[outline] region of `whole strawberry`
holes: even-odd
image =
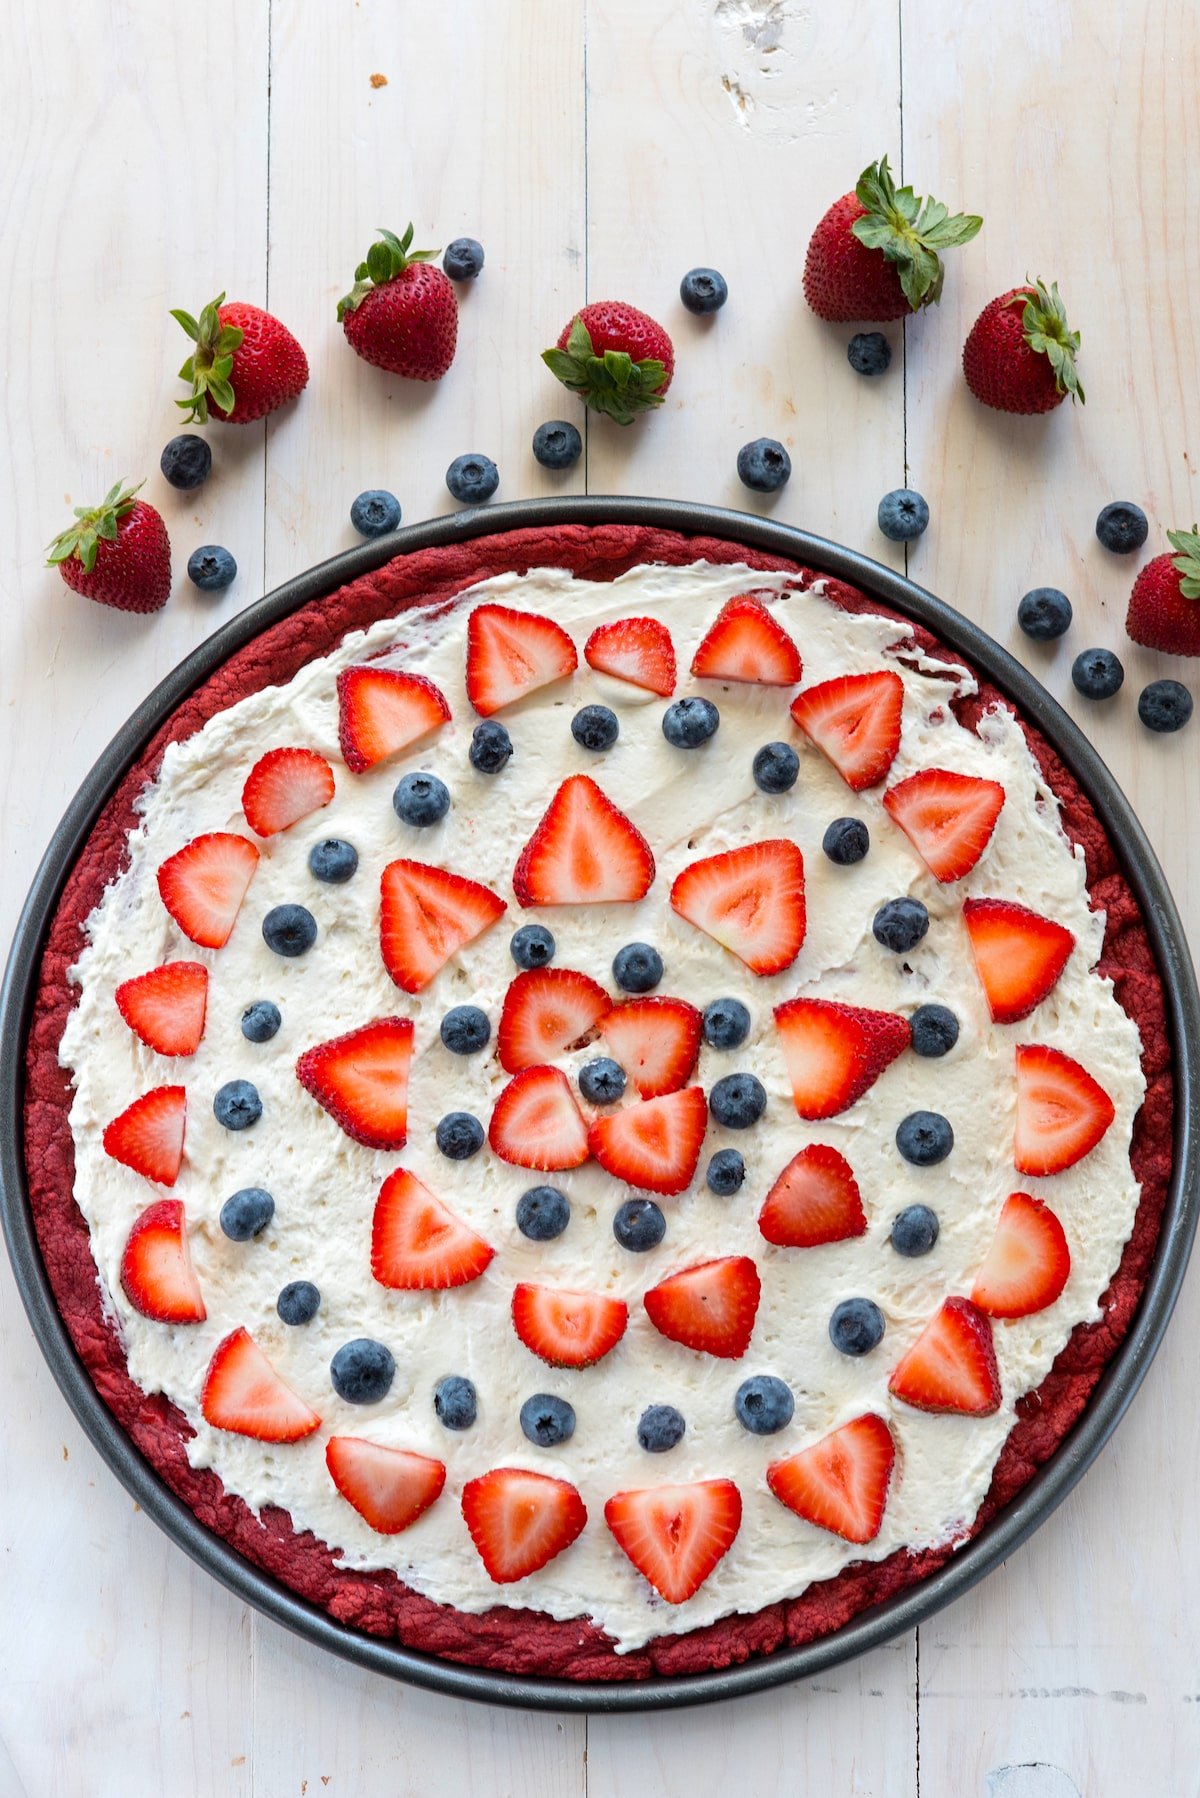
[[[195,346],[180,370],[180,377],[191,385],[191,398],[175,402],[188,414],[189,422],[204,424],[211,417],[240,425],[258,420],[296,397],[308,383],[309,371],[306,356],[298,341],[273,315],[249,303],[226,303],[223,293],[202,309],[198,320],[179,308],[171,312]]]
[[[411,222],[401,239],[384,230],[355,272],[355,286],[338,304],[337,316],[352,347],[366,362],[410,379],[429,381],[440,379],[450,366],[455,353],[458,318],[457,301],[453,285],[442,270],[430,265],[438,251],[411,251],[413,228]]]
[[[1048,290],[1041,280],[1004,293],[986,306],[968,334],[963,351],[963,369],[970,390],[983,404],[1010,413],[1029,415],[1047,412],[1060,405],[1069,392],[1073,401],[1085,401],[1074,361],[1080,346],[1080,334],[1070,330],[1056,283]]]
[[[674,371],[673,345],[666,331],[650,316],[623,302],[604,301],[587,304],[563,329],[556,347],[543,352],[543,360],[564,386],[581,397],[586,405],[626,426],[639,414],[662,404]]]
[[[1166,535],[1176,554],[1159,554],[1141,569],[1133,586],[1125,626],[1131,639],[1150,648],[1185,656],[1200,655],[1200,529],[1194,524],[1191,532],[1169,531]]]
[[[896,188],[886,156],[862,172],[855,190],[836,201],[820,220],[809,243],[803,279],[805,297],[816,315],[831,322],[895,320],[940,300],[945,273],[939,252],[971,241],[983,222],[977,215],[950,215],[942,203],[917,197],[911,187]]]
[[[117,482],[96,508],[75,508],[76,523],[60,534],[48,547],[48,565],[57,567],[67,586],[98,603],[126,611],[148,613],[161,609],[169,597],[171,584],[170,545],[165,523],[153,506],[134,498],[142,483],[130,486]]]

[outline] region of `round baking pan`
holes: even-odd
[[[711,1701],[810,1677],[909,1630],[980,1580],[1047,1518],[1093,1462],[1128,1407],[1164,1334],[1183,1278],[1198,1219],[1200,1002],[1184,931],[1161,869],[1134,813],[1092,745],[1036,679],[985,633],[941,600],[865,556],[764,518],[687,503],[615,497],[589,497],[514,503],[467,510],[372,541],[311,569],[247,608],[194,651],[140,705],[93,766],[54,833],[19,920],[0,1000],[0,1219],[30,1322],[55,1378],[91,1441],[144,1510],[195,1560],[238,1596],[309,1640],[364,1667],[454,1696],[542,1709],[633,1711]],[[815,1641],[778,1650],[735,1667],[687,1676],[599,1683],[517,1676],[452,1663],[345,1627],[259,1570],[203,1526],[164,1484],[110,1415],[77,1356],[53,1297],[35,1238],[22,1155],[23,1068],[26,1033],[46,932],[66,879],[102,808],[152,735],[191,691],[258,633],[303,606],[401,554],[516,528],[631,523],[726,539],[836,576],[929,629],[1010,697],[1056,749],[1091,800],[1139,902],[1161,974],[1174,1059],[1175,1117],[1173,1168],[1155,1256],[1134,1320],[1075,1427],[1021,1493],[936,1574]]]

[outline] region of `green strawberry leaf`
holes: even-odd
[[[1043,281],[1039,279],[1014,295],[1009,304],[1022,304],[1022,329],[1026,343],[1034,353],[1046,355],[1055,377],[1056,390],[1063,395],[1069,394],[1074,402],[1085,403],[1085,394],[1078,376],[1075,359],[1081,343],[1080,334],[1070,329],[1056,282],[1048,289]]]
[[[1172,548],[1178,552],[1172,561],[1172,566],[1181,576],[1180,591],[1184,598],[1200,600],[1200,529],[1194,524],[1191,532],[1168,531],[1167,536]]]
[[[365,260],[356,267],[354,285],[350,293],[342,297],[337,303],[337,319],[343,321],[347,313],[357,310],[373,287],[383,286],[402,275],[410,264],[432,261],[440,252],[434,250],[412,250],[413,226],[411,221],[402,237],[380,227],[377,241],[370,246]]]
[[[117,539],[119,522],[131,511],[141,484],[128,485],[118,479],[97,507],[75,507],[74,511],[79,523],[69,527],[52,541],[47,550],[47,565],[55,566],[73,558],[79,560],[85,572],[90,574],[95,567],[100,540],[112,542]]]
[[[199,326],[196,320],[188,313],[181,309],[170,309],[170,315],[181,325],[188,337],[195,341],[199,335]]]
[[[944,269],[938,251],[968,242],[978,233],[983,220],[975,215],[950,215],[943,202],[918,198],[911,186],[895,187],[886,156],[863,171],[856,186],[856,196],[866,211],[851,224],[852,234],[868,248],[876,249],[896,265],[901,287],[912,310],[939,301],[944,283]]]

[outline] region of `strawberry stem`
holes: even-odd
[[[1073,402],[1085,403],[1085,395],[1076,370],[1075,359],[1081,343],[1080,333],[1070,330],[1056,282],[1049,288],[1039,279],[1014,295],[1010,305],[1023,304],[1022,325],[1026,342],[1035,353],[1046,355],[1054,372],[1056,389],[1061,394],[1070,394]]]
[[[851,226],[852,233],[868,248],[877,248],[896,265],[904,295],[914,311],[940,300],[945,270],[939,252],[969,242],[981,229],[982,219],[979,215],[950,214],[943,203],[918,197],[911,186],[896,188],[886,156],[863,171],[856,186],[856,195],[865,212]]]
[[[581,397],[587,406],[613,418],[618,424],[629,425],[639,413],[664,404],[660,390],[666,375],[665,363],[654,357],[635,362],[626,352],[607,349],[601,357],[595,354],[593,340],[581,317],[577,315],[572,322],[565,351],[553,347],[542,352],[543,362],[564,386]]]
[[[175,402],[188,416],[188,421],[203,425],[208,421],[210,400],[225,413],[233,411],[235,396],[231,382],[234,354],[243,341],[244,333],[240,328],[221,324],[218,312],[226,297],[223,292],[202,309],[198,320],[182,309],[172,309],[171,314],[196,346],[179,371],[180,377],[191,385],[191,397]]]
[[[73,557],[81,562],[85,572],[90,574],[95,565],[100,541],[113,541],[117,538],[119,522],[132,510],[137,492],[144,483],[126,484],[118,480],[97,507],[74,507],[76,523],[59,534],[47,547],[47,566],[56,566]]]
[[[410,222],[403,236],[398,238],[390,231],[379,228],[379,241],[371,245],[366,258],[355,270],[355,283],[350,293],[338,301],[337,318],[342,322],[346,313],[356,311],[373,287],[380,287],[397,278],[413,263],[430,262],[440,253],[436,250],[412,250],[413,226]]]

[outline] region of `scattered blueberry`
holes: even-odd
[[[516,965],[523,969],[539,968],[548,965],[553,959],[556,948],[555,940],[550,930],[543,925],[531,924],[522,926],[514,933],[510,943],[510,952]]]
[[[525,1401],[520,1410],[520,1422],[523,1433],[530,1442],[540,1447],[553,1447],[569,1439],[574,1433],[576,1420],[574,1408],[565,1400],[551,1394],[536,1394]]]
[[[304,907],[293,904],[285,904],[273,908],[266,914],[262,926],[262,935],[268,947],[275,953],[288,958],[298,957],[311,948],[317,937],[317,924],[312,914]]]
[[[740,1190],[745,1178],[745,1164],[743,1156],[738,1150],[726,1148],[716,1151],[710,1159],[706,1172],[706,1184],[713,1193],[721,1197],[728,1197]]]
[[[473,1426],[477,1417],[477,1398],[475,1386],[467,1377],[456,1375],[450,1375],[441,1379],[435,1387],[433,1400],[435,1413],[444,1427],[457,1431],[467,1430]]]
[[[931,1003],[918,1007],[910,1021],[912,1036],[911,1046],[917,1055],[926,1058],[938,1058],[949,1052],[956,1044],[959,1033],[959,1023],[955,1014],[945,1006]]]
[[[608,1057],[599,1057],[587,1063],[580,1069],[578,1081],[581,1094],[590,1103],[601,1105],[613,1104],[623,1096],[627,1084],[625,1072],[616,1061]]]
[[[1073,613],[1070,600],[1065,593],[1052,587],[1043,587],[1031,590],[1024,595],[1018,604],[1017,621],[1024,634],[1035,641],[1051,641],[1063,636],[1071,625]]]
[[[447,470],[446,485],[454,499],[467,504],[481,503],[491,498],[499,484],[499,473],[495,463],[489,458],[480,454],[466,454],[455,459]]]
[[[231,584],[237,574],[237,564],[231,553],[223,547],[215,545],[206,545],[194,550],[187,563],[187,576],[197,588],[206,592],[223,590]]]
[[[229,1240],[243,1242],[257,1236],[268,1226],[274,1214],[275,1204],[271,1194],[260,1188],[246,1188],[236,1192],[222,1205],[219,1217],[220,1228]]]
[[[919,493],[909,489],[898,489],[888,493],[879,502],[877,520],[880,531],[890,540],[900,542],[910,541],[922,535],[929,523],[929,510],[927,502]]]
[[[441,821],[450,808],[450,794],[446,784],[436,776],[425,772],[413,772],[402,777],[393,794],[393,806],[397,816],[402,822],[417,828],[429,827]]]
[[[329,884],[343,884],[352,878],[358,867],[358,853],[351,844],[341,839],[329,838],[314,844],[309,853],[308,864],[311,874],[320,881]]]
[[[489,774],[497,773],[513,755],[513,746],[509,732],[503,724],[496,720],[487,720],[478,724],[474,729],[468,755],[471,765],[479,772]]]
[[[672,746],[687,749],[699,747],[712,738],[718,728],[720,720],[718,708],[709,699],[688,697],[673,702],[664,712],[662,722],[663,735]]]
[[[386,1396],[392,1384],[395,1372],[395,1359],[384,1344],[370,1338],[358,1338],[344,1344],[335,1352],[330,1364],[331,1381],[336,1392],[346,1402],[357,1404],[377,1403]]]
[[[759,492],[775,492],[784,486],[791,475],[791,459],[785,447],[777,440],[762,438],[747,443],[738,451],[736,467],[739,478],[746,487]]]
[[[561,470],[572,466],[582,453],[582,438],[576,427],[567,421],[553,420],[541,424],[534,433],[532,444],[534,458],[544,467],[554,470]]]
[[[279,1293],[276,1306],[279,1317],[286,1325],[299,1326],[308,1323],[316,1314],[321,1304],[321,1295],[318,1287],[309,1280],[297,1280],[287,1284]]]
[[[926,1205],[916,1204],[907,1207],[898,1214],[893,1223],[890,1240],[896,1252],[907,1258],[921,1257],[930,1252],[937,1240],[939,1233],[939,1221],[936,1213]]]
[[[576,742],[583,748],[597,752],[609,749],[617,740],[619,733],[619,723],[616,715],[610,708],[597,704],[589,704],[580,709],[571,720],[571,732]]]
[[[882,946],[897,953],[906,953],[924,938],[929,926],[929,915],[923,903],[913,898],[905,897],[886,902],[876,913],[872,925],[873,936]]]
[[[724,306],[728,296],[728,287],[724,278],[715,268],[697,267],[689,271],[683,278],[680,285],[680,298],[687,310],[698,315],[714,314]]]
[[[1103,547],[1117,554],[1128,554],[1140,549],[1147,541],[1149,529],[1147,516],[1142,509],[1132,502],[1118,501],[1104,505],[1096,520],[1096,535]]]
[[[570,1221],[571,1209],[566,1195],[556,1188],[549,1186],[540,1186],[529,1189],[522,1194],[516,1209],[516,1222],[520,1233],[530,1240],[541,1242],[555,1239],[565,1231]]]
[[[723,1077],[714,1084],[709,1095],[709,1110],[719,1125],[733,1129],[748,1129],[761,1118],[766,1107],[767,1095],[761,1082],[753,1074],[738,1072]]]
[[[840,1302],[831,1315],[829,1333],[834,1347],[844,1354],[857,1357],[866,1354],[878,1345],[884,1335],[885,1323],[883,1313],[873,1301],[857,1297]]]
[[[1104,648],[1093,648],[1082,651],[1074,660],[1071,671],[1072,683],[1082,696],[1097,700],[1110,698],[1121,688],[1124,678],[1123,665],[1114,653]]]
[[[856,333],[850,340],[847,349],[848,362],[855,372],[865,376],[877,376],[887,371],[892,358],[891,346],[882,332]]]
[[[797,780],[799,771],[799,759],[797,753],[789,744],[782,742],[772,742],[759,749],[753,758],[752,769],[754,781],[761,791],[770,794],[779,794],[790,790]]]
[[[223,1085],[217,1092],[213,1101],[213,1111],[218,1122],[226,1129],[237,1132],[250,1128],[261,1119],[263,1107],[257,1088],[249,1080],[235,1079]]]
[[[282,1019],[278,1007],[270,1001],[260,1000],[249,1005],[242,1014],[241,1027],[244,1037],[251,1042],[261,1043],[271,1040],[281,1027]]]
[[[666,1220],[661,1208],[650,1198],[635,1198],[625,1201],[616,1211],[613,1221],[613,1235],[620,1246],[633,1252],[645,1252],[657,1246],[663,1239],[666,1229]]]
[[[484,266],[484,250],[477,240],[465,236],[451,240],[444,252],[442,262],[444,272],[452,281],[461,282],[476,278]]]
[[[491,1025],[486,1013],[478,1007],[466,1004],[454,1007],[443,1017],[440,1027],[441,1042],[451,1053],[464,1056],[476,1053],[485,1047],[491,1036]]]
[[[826,857],[836,865],[845,866],[853,865],[861,861],[869,851],[870,841],[868,826],[862,820],[851,817],[844,817],[833,820],[827,828],[822,839],[822,847]]]
[[[751,1025],[751,1017],[748,1009],[739,999],[727,997],[714,1000],[707,1006],[703,1015],[703,1032],[705,1041],[712,1047],[719,1050],[731,1050],[740,1046],[747,1038]]]
[[[755,1375],[743,1381],[736,1391],[733,1408],[738,1419],[747,1430],[756,1435],[770,1435],[778,1432],[791,1422],[794,1412],[794,1398],[790,1389],[782,1379],[768,1375]]]
[[[160,459],[161,472],[170,485],[178,490],[189,491],[199,487],[207,478],[211,470],[212,460],[211,448],[203,438],[193,434],[182,434],[172,438],[165,446]]]
[[[1177,731],[1187,724],[1192,714],[1193,700],[1191,693],[1183,684],[1173,679],[1161,679],[1150,683],[1143,689],[1138,701],[1138,715],[1144,725],[1152,731],[1161,733]]]
[[[401,507],[394,495],[385,490],[368,490],[358,495],[353,502],[350,511],[350,518],[353,528],[366,538],[381,536],[397,529],[401,521]]]
[[[658,951],[650,945],[638,941],[626,945],[617,951],[612,964],[612,972],[617,985],[624,991],[635,994],[646,994],[659,984],[663,976],[663,961]]]
[[[483,1145],[485,1135],[482,1125],[476,1117],[466,1111],[454,1111],[444,1115],[437,1124],[435,1136],[438,1149],[446,1158],[456,1161],[466,1160],[476,1154]]]
[[[919,1109],[905,1117],[897,1128],[895,1140],[898,1150],[905,1160],[916,1166],[929,1166],[939,1163],[949,1155],[954,1145],[954,1132],[949,1122],[942,1114]]]
[[[637,1440],[644,1451],[652,1453],[664,1453],[675,1447],[683,1437],[686,1427],[682,1414],[673,1405],[657,1404],[646,1408],[640,1417],[637,1428]]]

